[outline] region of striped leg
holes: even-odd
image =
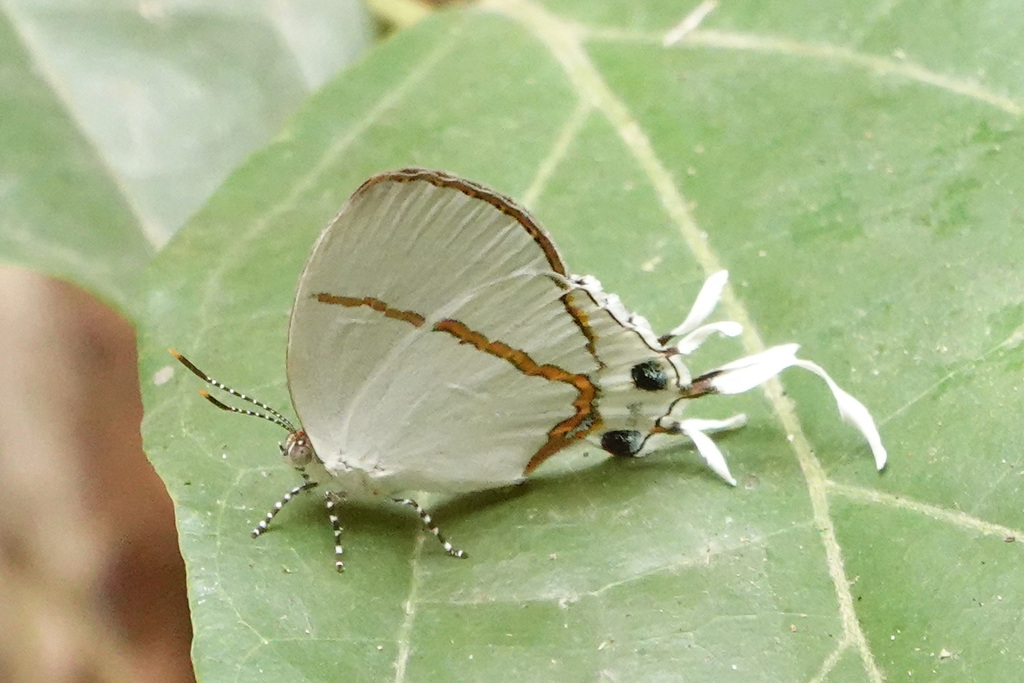
[[[276,503],[266,516],[251,533],[252,537],[255,538],[268,530],[268,525],[287,503],[302,492],[309,490],[317,486],[317,483],[307,479],[304,484],[296,487],[284,495],[282,499]]]
[[[469,556],[461,550],[456,549],[443,537],[437,526],[433,523],[429,514],[415,501],[411,499],[402,499],[394,498],[393,502],[413,508],[418,514],[425,528],[437,538],[448,554],[454,557],[463,559]]]
[[[342,559],[343,549],[341,542],[342,529],[339,518],[334,512],[334,508],[338,501],[336,495],[328,494],[326,497],[326,506],[329,518],[333,531],[335,543],[335,559],[336,569],[339,573],[344,571],[344,565]]]

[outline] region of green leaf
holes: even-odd
[[[55,94],[33,66],[32,61],[8,16],[0,15],[0,131],[0,258],[9,263],[27,265],[74,281],[125,310],[141,288],[144,268],[152,249],[139,230],[136,221],[98,156],[78,130]]]
[[[362,50],[368,41],[368,28],[358,3],[314,0],[286,3],[129,3],[107,0],[86,5],[67,1],[9,0],[0,12],[0,198],[5,209],[0,220],[0,258],[60,275],[125,308],[140,292],[143,269],[151,256],[253,148],[264,144],[303,98]]]
[[[864,6],[725,2],[679,43],[665,47],[661,38],[683,19],[677,4],[508,0],[440,15],[398,36],[316,95],[270,145],[237,171],[152,265],[140,347],[147,450],[176,500],[195,624],[194,662],[201,680],[663,679],[750,680],[1013,679],[1020,668],[1021,543],[1022,536],[1020,395],[1024,242],[1019,237],[1021,16],[1008,4]],[[880,476],[857,432],[840,422],[825,388],[812,377],[790,372],[764,394],[700,399],[689,414],[712,417],[748,412],[749,427],[720,438],[740,487],[722,485],[686,445],[634,461],[612,461],[595,452],[553,463],[516,490],[485,492],[432,506],[437,522],[471,559],[449,559],[406,509],[345,509],[346,575],[334,573],[330,527],[314,495],[292,503],[255,542],[247,533],[297,479],[278,459],[274,426],[213,410],[194,393],[199,383],[163,351],[172,344],[219,379],[283,409],[288,399],[283,367],[287,320],[295,279],[317,234],[359,182],[376,171],[412,165],[445,168],[525,200],[554,236],[575,271],[592,273],[662,330],[680,321],[705,276],[724,266],[733,274],[722,315],[744,322],[748,335],[693,358],[697,372],[772,344],[794,341],[875,413],[891,456]]]

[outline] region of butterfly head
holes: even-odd
[[[281,455],[294,467],[301,469],[312,462],[319,460],[306,433],[302,430],[290,431],[287,440],[280,444]]]

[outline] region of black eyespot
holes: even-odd
[[[638,389],[646,391],[657,391],[665,389],[668,384],[668,377],[659,363],[655,360],[650,360],[645,362],[637,364],[631,368],[631,374],[634,384]]]
[[[640,450],[643,445],[644,440],[640,432],[633,430],[615,430],[606,432],[601,437],[601,445],[603,449],[612,454],[618,456],[631,456],[636,454]]]

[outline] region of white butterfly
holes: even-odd
[[[705,323],[726,285],[726,271],[709,277],[684,323],[659,338],[644,318],[629,312],[592,277],[570,275],[548,234],[514,201],[478,184],[441,172],[410,168],[371,177],[352,196],[320,236],[299,279],[289,330],[287,361],[288,385],[301,430],[272,408],[218,383],[176,352],[171,352],[201,379],[261,408],[264,412],[238,409],[201,392],[221,409],[264,417],[290,431],[281,453],[305,480],[280,500],[252,534],[259,535],[285,503],[301,492],[323,485],[336,541],[336,568],[343,570],[340,524],[333,508],[342,500],[390,500],[413,507],[452,556],[466,556],[443,539],[427,513],[413,499],[394,496],[414,492],[465,492],[516,484],[564,448],[587,441],[617,456],[640,456],[680,434],[689,438],[710,467],[730,484],[736,485],[722,453],[706,433],[743,425],[745,415],[718,420],[679,417],[688,401],[705,395],[743,393],[791,366],[803,367],[825,378],[842,412],[867,438],[879,470],[886,464],[886,452],[867,408],[843,390],[816,364],[796,358],[797,344],[777,346],[693,378],[682,360],[713,334],[736,336],[742,329],[734,322]]]

